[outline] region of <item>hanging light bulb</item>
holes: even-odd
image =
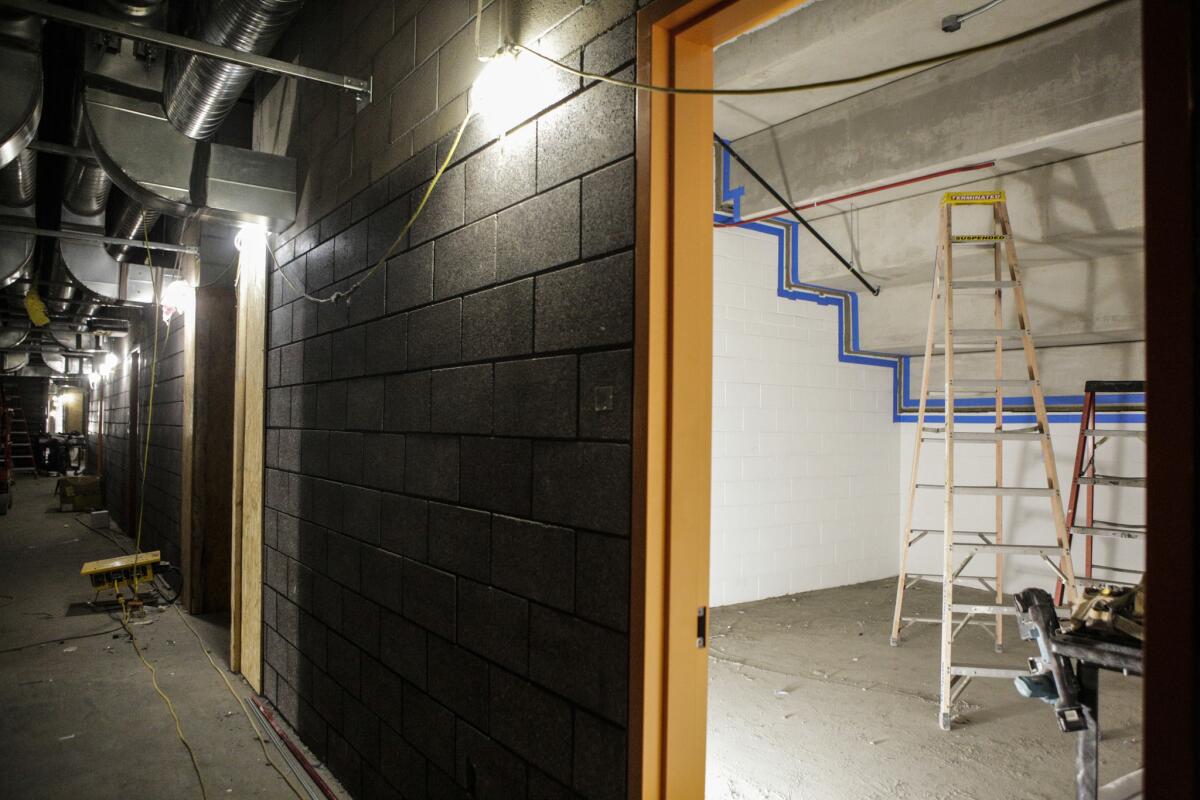
[[[105,354],[99,363],[97,369],[100,376],[108,376],[120,362],[117,356],[110,352]]]
[[[194,313],[195,303],[195,289],[185,280],[175,280],[167,286],[163,293],[161,304],[163,311],[163,321],[168,323],[174,314],[189,316]]]
[[[553,98],[556,86],[547,66],[530,58],[523,58],[519,52],[509,48],[501,51],[489,60],[471,88],[469,99],[470,113],[480,115],[491,136],[502,136],[546,106]]]

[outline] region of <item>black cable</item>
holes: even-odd
[[[100,631],[72,636],[54,638],[42,641],[0,650],[0,654],[10,653],[49,644],[58,644],[70,641],[93,637],[121,631],[123,626],[118,626]]]
[[[739,155],[727,142],[714,132],[713,137],[715,142],[732,157],[778,202],[861,283],[875,296],[879,296],[880,288],[873,285],[814,228],[789,202]]]

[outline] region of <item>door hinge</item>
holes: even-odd
[[[696,647],[702,649],[706,646],[707,632],[707,606],[699,606],[697,613]]]

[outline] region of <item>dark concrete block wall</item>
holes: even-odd
[[[474,123],[422,216],[394,254],[347,302],[320,304],[298,296],[276,271],[271,275],[267,407],[264,691],[355,797],[619,797],[625,794],[628,689],[633,301],[634,95],[625,90],[556,74],[557,94],[542,112],[499,144]],[[278,239],[277,259],[293,282],[322,297],[362,279],[401,229],[463,116],[466,90],[476,74],[471,1],[385,2],[310,3],[282,48],[309,65],[375,74],[376,104],[355,116],[347,98],[300,86],[290,107],[282,86],[261,87],[256,137],[299,157],[304,187],[300,223]],[[519,40],[544,46],[574,64],[628,76],[634,57],[634,0],[509,3]],[[484,41],[495,41],[495,3],[485,11]]]
[[[125,352],[139,348],[142,355],[138,386],[139,420],[138,440],[143,448],[149,421],[150,444],[144,485],[137,478],[143,453],[140,449],[130,465],[130,398],[131,366],[123,357],[107,379],[104,403],[104,486],[106,505],[115,521],[131,536],[136,535],[138,506],[129,507],[130,479],[136,481],[144,496],[142,511],[142,549],[161,549],[164,559],[178,565],[180,561],[180,508],[181,500],[183,356],[185,318],[176,314],[167,325],[158,320],[155,328],[155,309],[144,309],[138,315]],[[155,371],[153,416],[149,416],[155,330],[158,337],[158,363]]]

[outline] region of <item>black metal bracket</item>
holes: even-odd
[[[713,137],[715,142],[744,168],[753,179],[757,182],[822,245],[861,283],[875,296],[879,295],[880,287],[872,285],[859,270],[858,270],[815,229],[793,206],[734,150],[729,143],[714,132]]]

